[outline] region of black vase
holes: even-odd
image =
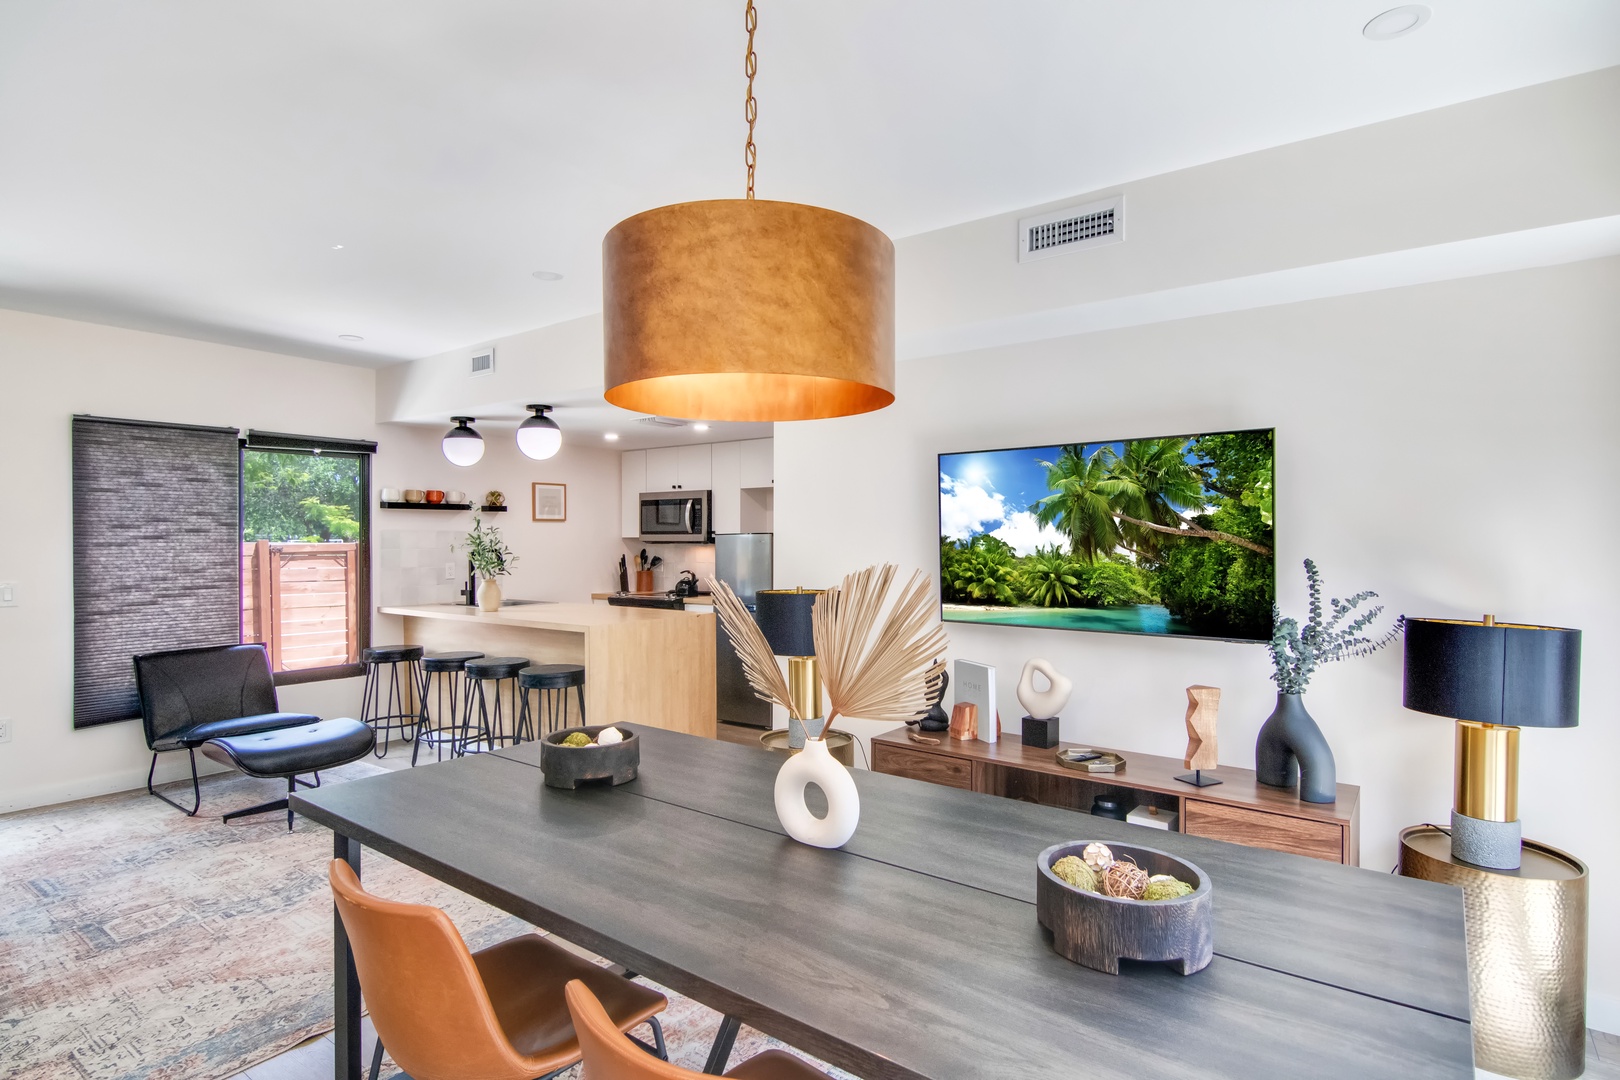
[[[1299,693],[1279,693],[1276,708],[1261,728],[1256,745],[1256,772],[1259,783],[1274,787],[1293,788],[1297,782],[1300,800],[1315,803],[1332,803],[1336,801],[1336,774],[1333,754],[1321,730],[1307,712]]]

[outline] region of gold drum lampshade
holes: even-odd
[[[746,421],[821,419],[882,409],[894,400],[894,247],[881,230],[848,215],[803,204],[747,199],[684,202],[648,211],[619,222],[604,238],[604,328],[606,400],[628,410],[692,419]]]

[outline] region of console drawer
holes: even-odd
[[[1343,862],[1344,829],[1334,824],[1190,799],[1184,802],[1183,831],[1188,834],[1264,848],[1336,862]]]
[[[972,789],[972,764],[969,760],[896,747],[880,743],[873,743],[873,767],[874,771],[916,779],[962,789]]]

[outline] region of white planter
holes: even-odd
[[[499,610],[502,602],[502,593],[496,577],[488,577],[483,579],[478,592],[478,601],[481,612],[494,612]]]
[[[784,828],[793,839],[811,846],[839,848],[851,838],[858,822],[860,808],[858,790],[847,768],[831,756],[826,741],[820,737],[807,740],[803,750],[789,758],[778,773],[774,791],[776,812]],[[818,785],[826,796],[828,811],[824,818],[817,818],[811,812],[805,800],[805,788],[812,783]]]

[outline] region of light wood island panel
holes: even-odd
[[[471,650],[491,656],[522,656],[535,663],[576,663],[586,667],[586,710],[590,724],[632,722],[712,738],[716,736],[715,629],[713,614],[570,603],[517,606],[486,614],[462,605],[432,605],[379,608],[381,614],[403,617],[405,643],[424,646],[429,652]]]

